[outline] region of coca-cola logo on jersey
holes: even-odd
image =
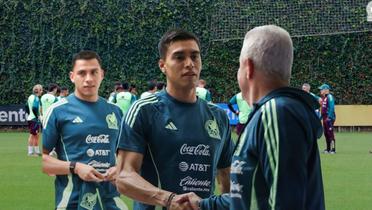
[[[196,146],[190,146],[186,144],[183,144],[180,149],[180,154],[183,155],[187,155],[204,156],[210,156],[210,149],[209,151],[210,146],[208,145],[200,144]]]
[[[97,136],[88,135],[86,138],[86,142],[87,144],[96,143],[109,143],[109,135],[102,134]]]

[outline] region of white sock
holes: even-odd
[[[38,146],[34,146],[34,150],[36,154],[37,152],[37,154],[40,153],[39,147]]]
[[[33,152],[33,147],[32,146],[28,146],[28,154],[32,154]]]

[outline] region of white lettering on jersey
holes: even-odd
[[[210,152],[209,150],[210,146],[208,145],[200,144],[196,146],[188,146],[187,144],[183,144],[180,149],[180,154],[183,155],[187,155],[204,156],[210,156]]]
[[[210,164],[205,164],[193,163],[189,164],[185,162],[181,162],[180,164],[179,162],[179,167],[180,171],[184,172],[189,171],[206,172],[207,172],[210,167]]]
[[[86,138],[86,142],[87,144],[96,143],[102,143],[106,144],[110,143],[109,139],[109,135],[102,134],[97,136],[93,136],[89,134]]]

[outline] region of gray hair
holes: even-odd
[[[39,93],[42,89],[42,85],[38,84],[37,84],[33,86],[33,90],[32,88],[34,94],[35,94]]]
[[[290,78],[291,74],[291,70],[293,61],[293,46],[292,41],[288,32],[282,28],[274,25],[266,25],[264,26],[256,27],[246,33],[240,57],[241,61],[247,58],[251,59],[254,65],[256,70],[262,71],[268,76],[275,79],[278,79],[284,82],[289,83]]]
[[[304,86],[310,89],[311,88],[310,84],[306,83],[305,83],[301,86],[304,87]]]

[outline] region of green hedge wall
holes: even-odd
[[[145,1],[97,0],[79,0],[75,1],[55,0],[0,0],[0,104],[11,104],[24,103],[34,84],[40,83],[46,86],[52,82],[73,88],[68,76],[72,55],[82,49],[91,49],[97,51],[103,59],[103,66],[106,70],[106,76],[99,93],[106,97],[111,91],[113,82],[120,80],[135,83],[141,92],[147,79],[165,80],[158,68],[157,63],[158,58],[157,43],[162,34],[170,28],[179,27],[192,31],[200,37],[202,44],[203,69],[202,76],[208,83],[208,87],[212,90],[214,102],[226,101],[238,91],[236,75],[242,40],[223,42],[211,42],[210,24],[216,1],[149,0]],[[293,71],[292,86],[299,88],[304,81],[310,83],[314,88],[325,82],[331,84],[338,104],[372,104],[371,70],[371,32],[342,35],[294,38],[295,56]]]

